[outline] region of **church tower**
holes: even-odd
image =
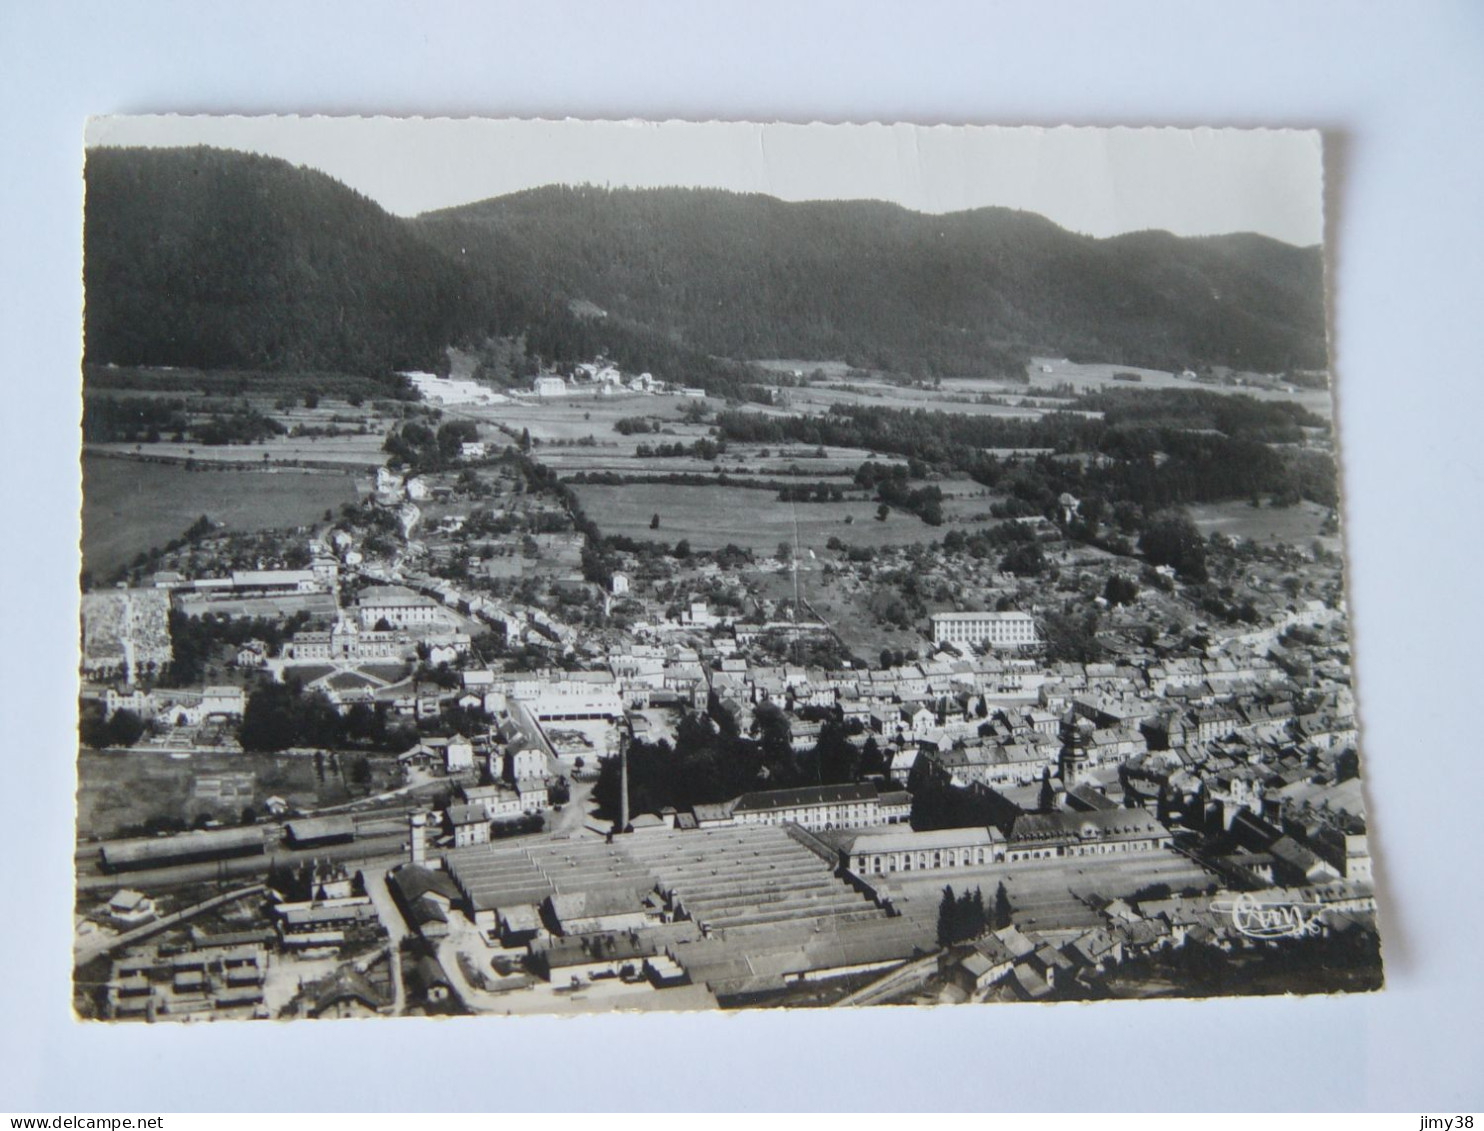
[[[1062,719],[1060,727],[1062,745],[1059,755],[1059,773],[1063,790],[1069,791],[1086,778],[1089,767],[1090,757],[1088,748],[1089,738],[1086,728],[1073,709],[1069,709]]]

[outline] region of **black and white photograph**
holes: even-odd
[[[955,1005],[1035,1008],[1046,1003],[1373,993],[1384,984],[1363,746],[1357,719],[1326,280],[1323,134],[1314,130],[122,115],[88,122],[84,177],[80,635],[72,1009],[87,1022],[150,1023]]]

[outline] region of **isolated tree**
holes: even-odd
[[[660,525],[660,517],[658,513],[654,513],[651,518],[649,525],[649,529],[658,529]]]
[[[109,718],[106,725],[108,745],[129,747],[137,743],[148,729],[138,714],[125,708],[114,712]]]
[[[956,931],[957,925],[957,901],[951,886],[945,886],[940,901],[937,924],[937,944],[942,947],[951,946],[957,939]]]
[[[312,390],[305,393],[303,399],[304,407],[308,409],[316,409],[319,403],[319,394]]]
[[[1002,880],[998,885],[995,896],[991,922],[992,929],[1001,930],[1012,925],[1012,908],[1005,884]]]
[[[876,517],[878,521],[884,522],[890,514],[891,509],[889,505],[882,503],[877,507]]]
[[[1104,591],[1104,596],[1110,605],[1129,605],[1137,598],[1139,591],[1139,585],[1132,580],[1121,575],[1115,574],[1108,578]]]

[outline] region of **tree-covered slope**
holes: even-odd
[[[174,365],[206,368],[321,369],[372,373],[433,363],[445,345],[465,335],[488,316],[494,300],[488,274],[455,262],[409,230],[408,224],[326,175],[275,159],[205,148],[185,149],[93,149],[87,154],[85,228],[86,356],[93,363]]]
[[[707,190],[536,189],[407,221],[325,175],[255,154],[199,149],[94,149],[88,153],[85,229],[86,357],[93,364],[377,373],[439,365],[444,347],[509,334],[546,362],[582,360],[602,351],[626,367],[731,392],[749,379],[726,359],[829,358],[919,375],[1016,373],[1034,352],[1157,366],[1221,364],[1260,370],[1324,366],[1321,264],[1317,249],[1297,249],[1253,235],[1184,240],[1151,231],[1100,241],[1064,231],[1039,216],[993,208],[933,217],[875,201],[786,203],[768,197]]]
[[[417,222],[431,241],[503,276],[537,279],[569,297],[584,299],[627,321],[646,325],[709,353],[734,357],[846,358],[862,365],[939,374],[994,372],[1036,351],[1155,366],[1218,364],[1261,370],[1324,366],[1322,267],[1318,248],[1298,249],[1255,235],[1183,240],[1157,231],[1099,240],[1070,233],[1035,214],[988,208],[934,217],[870,201],[785,203],[769,197],[708,190],[608,190],[589,187],[547,187],[426,215]]]

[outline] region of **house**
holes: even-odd
[[[361,972],[349,966],[341,969],[315,997],[308,1014],[315,1018],[348,1018],[377,1016],[389,1003],[383,993]]]
[[[403,916],[411,927],[425,938],[435,939],[447,936],[449,929],[449,917],[452,906],[461,896],[448,873],[413,864],[405,864],[386,874],[388,887]]]
[[[541,750],[520,743],[507,746],[504,758],[504,776],[506,780],[512,782],[541,779],[546,776],[546,758]]]
[[[246,694],[242,688],[230,686],[213,686],[203,689],[200,707],[202,717],[241,718],[245,710]]]
[[[142,893],[132,889],[121,889],[108,901],[107,910],[109,917],[122,926],[129,927],[140,925],[155,918],[156,912],[154,901]]]
[[[453,774],[474,769],[474,745],[464,736],[457,734],[451,737],[431,737],[427,738],[399,756],[398,760],[428,767],[437,764],[447,773]]]
[[[1010,974],[1016,958],[1007,945],[994,935],[989,935],[975,942],[974,949],[950,970],[949,978],[966,993],[972,995],[1000,981]]]
[[[450,806],[446,812],[446,823],[454,839],[454,846],[458,848],[489,843],[489,818],[486,814],[483,805],[464,804]]]
[[[549,808],[549,791],[545,779],[526,778],[515,781],[516,791],[520,801],[522,811],[526,813],[540,813]]]
[[[442,966],[435,956],[425,954],[419,957],[412,967],[413,979],[422,997],[430,1004],[441,1004],[448,1001],[452,996],[453,992],[452,984]]]
[[[519,817],[524,811],[519,794],[499,785],[461,786],[459,793],[467,804],[481,806],[490,820],[506,820]]]

